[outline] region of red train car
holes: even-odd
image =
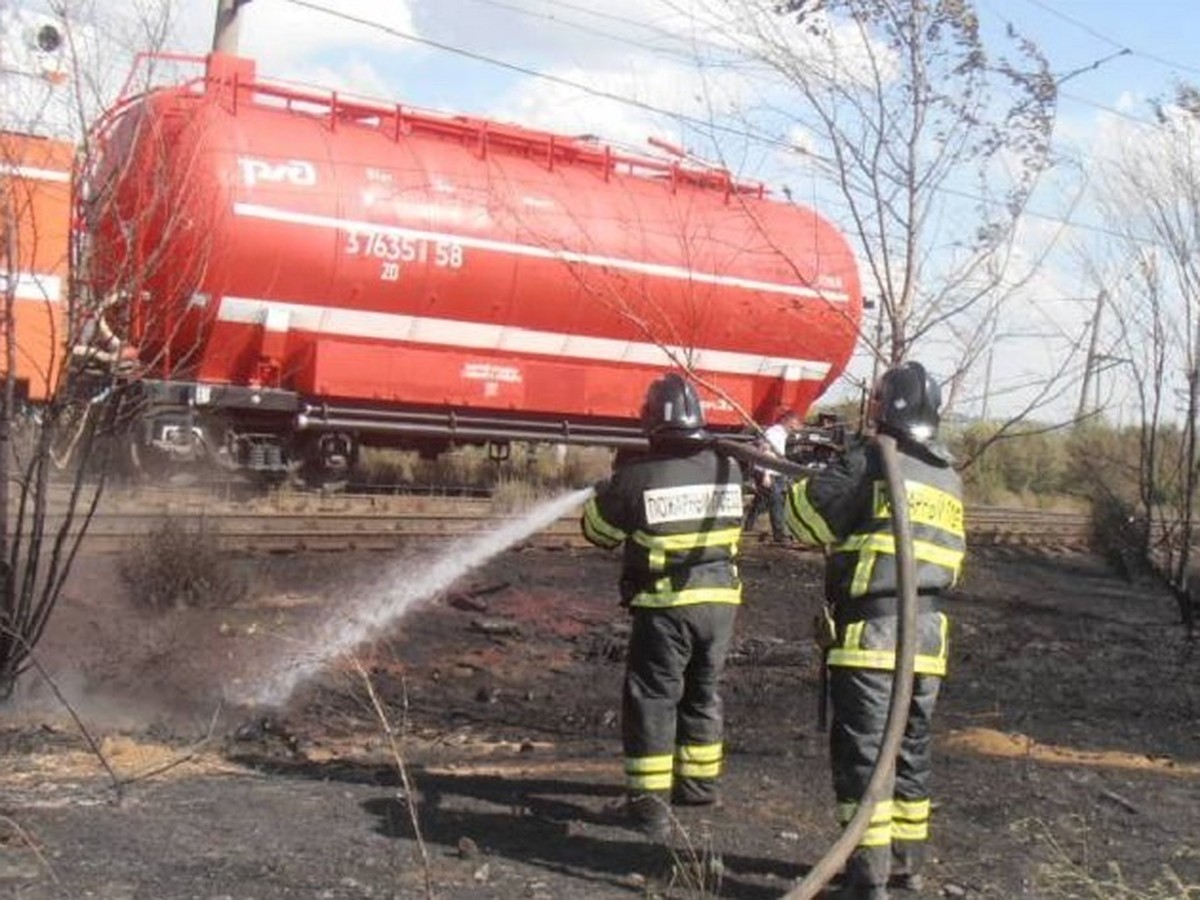
[[[592,141],[259,81],[251,61],[213,54],[197,79],[123,100],[100,122],[93,135],[98,152],[79,195],[89,254],[88,277],[112,324],[139,352],[146,443],[176,455],[210,454],[234,466],[277,470],[300,458],[320,466],[341,466],[365,442],[434,447],[453,441],[552,440],[620,444],[638,440],[636,418],[646,384],[664,370],[686,366],[697,374],[711,424],[730,431],[781,406],[804,411],[844,368],[857,337],[862,303],[854,256],[843,235],[814,211],[767,197],[760,186],[737,183],[726,171],[618,152]]]

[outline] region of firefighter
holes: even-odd
[[[930,825],[931,719],[947,664],[948,624],[939,597],[957,582],[965,552],[961,481],[947,452],[938,445],[940,389],[921,364],[908,361],[885,372],[873,391],[869,426],[896,439],[911,525],[918,595],[918,640],[914,693],[898,758],[892,797],[873,809],[869,826],[847,864],[840,889],[831,896],[851,900],[879,900],[887,897],[887,886],[920,891],[922,863]],[[833,784],[841,825],[853,818],[881,748],[893,675],[898,623],[898,566],[884,466],[878,445],[860,439],[834,464],[797,482],[789,493],[787,524],[800,541],[825,545],[828,636],[825,647],[832,716],[830,743]]]
[[[600,483],[583,511],[582,529],[586,539],[606,549],[624,545],[619,596],[632,617],[622,701],[622,733],[628,809],[635,825],[656,840],[665,837],[669,828],[669,805],[706,805],[715,803],[723,761],[723,718],[718,687],[743,590],[735,561],[741,531],[743,475],[737,462],[713,451],[696,389],[679,374],[669,373],[650,384],[641,412],[641,424],[649,442],[649,453],[618,461],[610,480]]]

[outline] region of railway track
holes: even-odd
[[[417,541],[446,542],[492,528],[498,523],[518,516],[483,497],[412,495],[282,495],[238,503],[212,494],[153,489],[107,495],[91,522],[83,542],[87,552],[118,553],[146,535],[171,523],[229,551],[276,552],[396,549]],[[968,508],[966,522],[969,542],[975,547],[1010,546],[1083,547],[1088,542],[1089,518],[1086,513],[986,507]],[[577,513],[558,520],[526,541],[532,545],[567,547],[586,546],[579,532]],[[55,501],[48,510],[46,534],[56,534],[64,521],[64,504]],[[749,549],[757,543],[753,535],[744,542]],[[70,528],[78,531],[78,520]]]

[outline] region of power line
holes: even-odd
[[[395,37],[534,78],[574,89],[598,97],[667,117],[703,130],[716,131],[793,152],[795,147],[787,141],[727,126],[711,120],[705,120],[679,112],[667,110],[639,100],[586,85],[566,78],[502,60],[469,50],[399,30],[383,24],[325,7],[307,0],[287,0],[287,2],[341,19],[382,31]]]
[[[588,9],[562,0],[544,0],[548,5],[579,12],[623,25],[643,29],[665,37],[674,42],[708,48],[742,58],[756,69],[766,72],[774,70],[739,49],[700,38],[687,37],[649,23],[640,22],[630,18]],[[667,55],[673,58],[696,63],[697,57],[693,54],[676,51],[589,27],[561,17],[528,9],[500,0],[470,0],[474,2],[538,18],[654,53]],[[1155,121],[1064,90],[1059,86],[1058,96],[1138,124],[1153,126]],[[1135,53],[1128,48],[1097,34],[1120,51],[1085,68],[1095,68],[1118,55]],[[1085,70],[1079,70],[1061,78],[1064,80]],[[1000,17],[1000,13],[993,8],[993,13]]]
[[[568,10],[615,23],[624,26],[636,28],[665,37],[674,42],[685,43],[690,42],[677,33],[654,24],[588,8],[560,0],[545,0],[547,5]],[[653,50],[650,46],[627,38],[619,37],[610,33],[592,29],[588,26],[547,13],[539,12],[496,0],[472,0],[474,2],[512,10],[526,15],[561,23],[583,30],[591,31],[614,40]],[[729,49],[707,41],[698,42],[715,49]]]
[[[622,16],[601,12],[561,0],[543,0],[550,5],[560,7],[643,29],[665,36],[673,40],[728,52],[732,49],[726,44],[722,44],[699,37],[683,37],[675,32],[652,23],[639,21]],[[706,33],[726,33],[728,28],[738,18],[735,16],[725,21],[712,21],[703,27]],[[674,12],[680,12],[673,2],[667,2],[667,8]]]
[[[471,0],[471,2],[509,11],[528,17],[541,19],[611,41],[631,46],[657,54],[663,54],[680,59],[695,60],[694,55],[647,43],[589,26],[574,20],[530,9],[500,0]],[[588,10],[565,3],[557,3],[553,5],[586,13],[624,25],[643,28],[664,36],[675,42],[681,42],[681,36],[667,30],[610,14]]]
[[[400,39],[424,45],[485,64],[569,88],[681,122],[703,131],[718,132],[791,153],[797,149],[793,144],[783,139],[664,109],[630,97],[599,89],[562,77],[400,30],[383,24],[326,7],[308,0],[287,0],[289,3],[384,32]],[[1031,218],[1127,240],[1129,235],[1113,228],[1074,221],[1052,214],[1026,209],[1023,213]],[[961,199],[993,206],[1005,206],[1005,200],[983,196],[943,184],[933,189],[938,192]],[[1147,243],[1156,243],[1147,237]],[[808,156],[820,163],[819,158]]]
[[[714,130],[790,152],[796,150],[792,144],[781,139],[696,118],[680,112],[667,110],[626,96],[593,88],[581,83],[409,33],[370,20],[357,17],[304,0],[287,0],[297,5],[383,31],[394,36],[539,79],[544,80],[680,121],[704,129]],[[525,9],[502,0],[470,0],[478,3],[545,20],[654,53],[665,53],[673,58],[696,62],[696,56],[668,50],[548,14]],[[671,31],[624,17],[588,9],[560,0],[551,0],[552,5],[589,14],[604,19],[649,30],[677,41],[686,40]],[[1061,96],[1139,124],[1154,125],[1152,121],[1071,93],[1059,90]],[[728,52],[729,48],[709,41],[699,40],[700,45]],[[773,71],[769,66],[759,66],[765,71]]]
[[[1156,124],[1152,119],[1143,118],[1133,114],[1066,91],[1059,90],[1059,96],[1075,102],[1110,114],[1134,123],[1146,126],[1152,127]]]
[[[1112,44],[1117,52],[1087,65],[1063,74],[1055,74],[1055,80],[1058,97],[1070,100],[1082,105],[1087,106],[1136,123],[1151,126],[1155,125],[1153,121],[1062,89],[1063,83],[1085,72],[1094,70],[1120,56],[1134,54],[1130,49],[1103,38],[1108,43]],[[995,4],[985,0],[979,0],[980,5],[987,8],[997,19],[1011,26],[1011,20],[1006,17]],[[1032,3],[1036,0],[1026,0]]]
[[[1071,16],[1053,7],[1043,0],[1026,0],[1026,2],[1108,44],[1114,48],[1127,51],[1132,54],[1170,68],[1179,69],[1200,75],[1200,68],[1169,59],[1134,48],[1099,31],[1087,23]]]

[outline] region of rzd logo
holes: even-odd
[[[261,182],[276,183],[286,183],[299,187],[308,187],[316,184],[316,170],[312,163],[300,160],[291,160],[275,163],[260,159],[247,157],[239,157],[238,162],[241,169],[242,179],[246,187],[252,187]]]

